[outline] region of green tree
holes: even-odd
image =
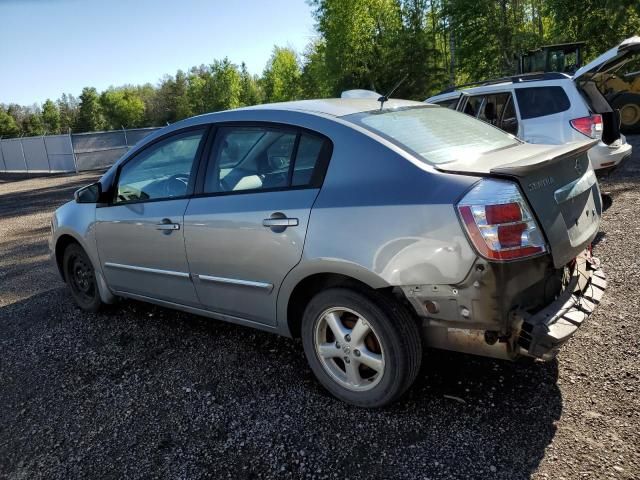
[[[77,98],[70,94],[63,94],[57,101],[57,106],[60,113],[60,133],[66,133],[71,129],[75,128],[77,121],[79,110],[79,103]]]
[[[35,109],[29,113],[24,124],[23,130],[26,136],[39,136],[45,134],[45,129],[41,113]]]
[[[44,126],[44,128],[48,134],[56,134],[60,133],[60,125],[61,123],[60,112],[57,105],[48,98],[43,105],[42,110],[42,119]]]
[[[0,106],[0,137],[14,137],[19,135],[20,129],[13,116],[6,112],[2,106]]]
[[[20,133],[26,132],[28,128],[29,119],[30,115],[30,109],[26,107],[16,104],[10,104],[7,109],[7,112],[14,120],[19,129]]]
[[[271,57],[268,62],[263,74],[262,83],[266,102],[278,102],[292,100],[300,98],[302,93],[300,80],[301,72],[296,52],[289,48],[275,46]]]
[[[207,79],[207,95],[208,93],[207,105],[210,111],[217,111],[237,108],[241,106],[242,84],[241,74],[237,66],[231,63],[227,57],[222,60],[215,60],[210,67],[210,75]]]
[[[314,14],[317,21],[317,28],[326,42],[325,52],[326,66],[333,85],[333,93],[337,95],[344,90],[355,88],[364,88],[378,91],[389,90],[398,80],[397,46],[402,28],[402,11],[400,3],[395,0],[354,0],[347,2],[340,0],[314,0],[310,3],[314,8]]]
[[[104,129],[104,120],[100,103],[100,99],[95,88],[91,87],[85,87],[80,96],[80,102],[77,120],[76,131],[83,132],[98,131]]]
[[[111,129],[128,128],[133,128],[141,126],[144,119],[145,109],[144,103],[134,88],[130,87],[120,87],[119,89],[111,88],[102,93],[100,97],[100,104],[106,123],[106,127]]]
[[[322,98],[329,97],[333,94],[334,88],[334,83],[328,70],[326,62],[326,45],[323,39],[319,38],[309,44],[305,50],[301,78],[302,95],[306,98]]]
[[[586,41],[587,60],[591,59],[617,44],[624,39],[637,34],[640,30],[640,5],[637,0],[582,0],[578,9],[576,3],[570,0],[545,0],[544,12],[552,21],[550,25],[550,33],[552,42]]]
[[[182,107],[185,111],[185,116],[199,115],[211,111],[209,103],[211,99],[208,90],[211,86],[210,78],[211,76],[210,68],[204,64],[197,67],[192,67],[189,72],[186,78],[186,84],[185,101]],[[180,119],[181,117],[178,113]]]
[[[156,97],[156,104],[155,125],[164,125],[168,123],[173,123],[181,119],[191,116],[192,113],[187,94],[189,83],[188,75],[181,70],[178,70],[175,76],[166,75],[160,82]]]
[[[250,74],[247,69],[246,64],[242,62],[240,70],[240,80],[241,84],[240,99],[240,104],[243,106],[249,106],[261,103],[263,98],[258,79],[256,76]]]
[[[150,82],[143,85],[134,87],[136,95],[144,103],[144,117],[140,124],[144,126],[156,126],[161,124],[158,122],[159,112],[159,108],[158,97],[159,89],[155,88]]]

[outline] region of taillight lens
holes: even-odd
[[[516,184],[508,181],[491,179],[484,179],[477,183],[464,197],[457,205],[457,209],[469,236],[480,255],[489,260],[516,260],[540,254],[546,252],[544,239],[537,224],[525,200]]]
[[[603,129],[603,125],[602,116],[599,114],[594,114],[589,116],[577,118],[570,121],[571,126],[576,130],[585,135],[591,138],[597,139],[601,138]]]

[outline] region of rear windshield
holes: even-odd
[[[416,155],[428,164],[438,164],[465,159],[476,158],[487,152],[519,144],[520,142],[510,135],[492,126],[463,114],[444,108],[425,106],[405,109],[374,111],[355,114],[343,117],[378,134]]]
[[[535,87],[519,88],[515,90],[521,117],[523,119],[535,118],[558,113],[568,110],[570,107],[570,102],[563,88],[559,86],[549,86],[547,87]]]

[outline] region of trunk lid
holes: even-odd
[[[619,68],[625,63],[632,60],[635,53],[640,52],[640,36],[636,36],[626,39],[617,46],[604,53],[586,65],[577,70],[572,77],[574,81],[579,82],[588,79],[597,73],[604,73]]]
[[[629,62],[634,60],[640,52],[640,37],[634,36],[625,40],[615,47],[604,53],[591,62],[577,70],[572,78],[592,112],[602,114],[604,127],[602,137],[602,141],[609,146],[620,138],[619,120],[619,112],[613,110],[606,99],[598,89],[596,82],[601,75],[614,72]]]
[[[488,153],[472,161],[461,160],[434,166],[442,172],[507,178],[517,181],[544,233],[556,268],[564,266],[586,248],[596,235],[598,231],[602,209],[600,194],[595,174],[590,164],[587,152],[598,141],[588,141],[558,146],[524,144]]]

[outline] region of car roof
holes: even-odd
[[[380,109],[380,103],[377,99],[367,98],[330,98],[324,99],[305,100],[265,104],[241,108],[236,110],[266,110],[289,111],[298,111],[328,115],[338,117]],[[392,109],[415,106],[424,106],[424,102],[396,99],[389,99],[384,105],[384,109]]]
[[[567,76],[564,78],[560,78],[544,80],[534,80],[518,82],[506,81],[498,83],[494,83],[472,87],[463,88],[435,95],[426,99],[425,102],[431,103],[457,97],[463,92],[469,95],[498,92],[514,89],[539,87],[559,85],[567,85],[574,82],[571,77]]]

